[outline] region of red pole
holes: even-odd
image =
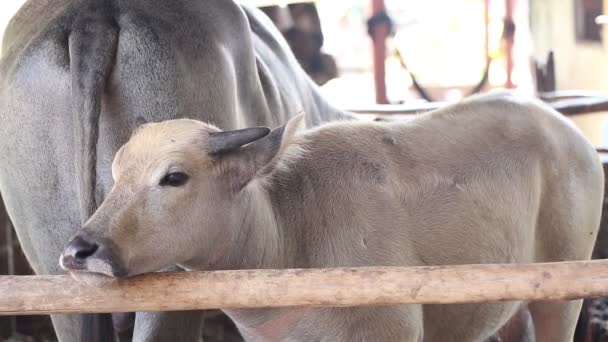
[[[515,0],[506,0],[505,32],[506,55],[507,69],[507,75],[506,88],[514,88],[514,85],[512,79],[513,63],[514,65],[513,58],[514,37],[515,29],[515,24],[513,19],[513,15],[515,3]]]
[[[385,24],[380,24],[373,28],[372,32],[373,46],[374,78],[375,82],[376,102],[379,104],[389,104],[386,92],[386,73],[385,69],[386,51],[386,40],[389,35],[389,27]],[[384,0],[372,0],[372,17],[385,11],[385,7]]]

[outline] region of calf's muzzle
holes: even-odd
[[[87,234],[77,234],[68,244],[65,248],[60,258],[60,264],[63,269],[70,272],[86,272],[99,273],[114,277],[122,277],[127,275],[127,271],[122,262],[115,251],[114,245],[110,240],[102,238],[97,238]]]

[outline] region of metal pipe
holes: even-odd
[[[386,51],[386,40],[390,34],[388,25],[378,25],[372,30],[373,48],[374,78],[375,83],[376,101],[379,104],[388,104],[388,101],[386,87],[386,73],[385,69]],[[384,0],[372,0],[372,16],[378,15],[385,11],[385,7]]]
[[[506,0],[505,30],[505,34],[504,39],[505,39],[506,51],[507,73],[506,88],[514,88],[515,86],[512,79],[512,74],[514,66],[513,55],[513,50],[515,41],[514,37],[515,33],[515,24],[513,18],[514,8],[515,4],[515,0]]]

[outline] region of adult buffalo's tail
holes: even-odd
[[[114,0],[89,0],[83,2],[74,20],[69,39],[70,65],[73,106],[73,121],[75,129],[76,173],[78,184],[81,218],[84,223],[93,213],[96,209],[97,205],[95,198],[96,184],[96,168],[97,144],[99,133],[99,121],[101,109],[101,99],[108,78],[114,65],[119,31],[118,26],[114,18],[115,9]],[[82,341],[114,341],[114,333],[110,314],[85,315],[83,323],[83,330]]]

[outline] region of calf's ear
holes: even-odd
[[[221,177],[226,177],[232,189],[237,193],[253,179],[270,173],[280,159],[298,131],[303,125],[304,115],[300,114],[290,119],[285,125],[272,130],[261,127],[255,127],[234,131],[211,133],[209,137],[209,153],[211,157],[217,159]]]

